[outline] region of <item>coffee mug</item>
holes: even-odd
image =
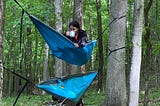
[[[74,31],[70,31],[69,37],[70,36],[71,37],[75,37],[75,32]]]

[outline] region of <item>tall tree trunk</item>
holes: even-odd
[[[43,67],[44,65],[43,70],[43,81],[47,80],[48,78],[49,80],[49,67],[48,69],[49,65],[48,66],[49,58],[49,47],[47,43],[45,45],[45,56],[44,63]],[[48,25],[50,20],[48,16],[47,15],[47,20],[46,18]],[[49,5],[49,1],[47,1],[47,5]]]
[[[159,55],[155,57],[155,61],[156,63],[155,67],[156,75],[156,87],[159,88],[160,86],[160,54],[157,54]],[[158,7],[159,8],[158,4],[159,2],[158,1],[160,0],[156,0],[155,5],[156,5],[155,16],[155,35],[156,37],[155,36],[156,40],[155,38],[156,42],[157,45],[159,41],[158,42],[159,38],[158,27],[158,19],[159,13],[158,9],[159,11]]]
[[[49,77],[48,63],[49,59],[48,61],[49,51],[49,47],[46,43],[45,46],[45,57],[44,61],[43,74],[43,81],[47,80]]]
[[[74,4],[73,13],[73,20],[74,20],[78,21],[82,29],[84,29],[84,25],[83,14],[83,0],[74,0]],[[77,72],[77,68],[79,68],[75,65],[71,65],[71,73],[76,73]],[[84,71],[85,73],[85,65],[82,65],[81,67],[81,71]]]
[[[90,30],[90,39],[88,40],[94,40],[93,34],[94,36],[93,31],[93,24],[91,14],[89,12],[89,16]],[[95,62],[94,58],[94,54],[91,55],[90,66],[90,70],[94,70],[94,60]],[[91,10],[90,9],[90,11],[91,11]]]
[[[73,20],[77,20],[82,28],[83,30],[84,26],[83,13],[83,0],[74,0],[74,4],[73,15]]]
[[[126,106],[127,101],[126,92],[126,85],[125,66],[125,49],[120,49],[115,52],[111,52],[113,53],[108,57],[108,66],[107,70],[106,91],[106,106]],[[111,51],[112,50],[124,47],[125,46],[126,30],[126,18],[125,16],[127,12],[127,0],[112,0],[111,2],[110,17],[110,21],[117,19],[116,21],[112,22],[112,24],[110,25],[109,34],[108,47]]]
[[[33,78],[34,80],[32,81],[37,82],[38,77],[38,73],[37,70],[38,72],[37,67],[37,59],[38,61],[37,57],[38,53],[38,48],[37,50],[38,46],[38,37],[37,30],[35,30],[35,34],[36,32],[35,37],[36,35],[35,44],[35,54],[33,58],[34,59],[33,68],[34,73]]]
[[[3,82],[3,44],[4,40],[3,42],[4,38],[4,29],[5,15],[5,3],[6,1],[5,0],[1,0],[0,3],[0,106],[2,106],[2,96]]]
[[[139,90],[140,75],[141,63],[141,59],[142,55],[141,53],[142,47],[141,49],[142,43],[142,39],[143,23],[143,15],[144,1],[142,0],[135,0],[134,3],[134,21],[133,26],[134,24],[133,31],[133,36],[132,40],[133,46],[133,50],[131,66],[130,79],[130,85],[129,106],[138,106]]]
[[[101,7],[101,0],[96,0],[96,5],[97,13],[98,27],[98,50],[99,54],[98,52],[99,56],[99,60],[98,75],[98,88],[97,86],[98,90],[101,89],[102,91],[102,85],[103,71],[103,59],[104,61],[103,56],[103,47],[102,43],[103,45],[102,34],[102,24],[101,13],[101,9],[100,11]]]
[[[26,51],[27,49],[26,54],[27,61],[26,68],[26,72],[27,78],[31,80],[32,82],[32,67],[31,69],[32,65],[31,67],[32,53],[32,44],[31,31],[31,27],[27,27],[27,40],[28,38],[27,42],[27,46]],[[29,82],[27,89],[27,93],[30,94],[32,93],[33,85],[30,83]]]
[[[63,0],[54,0],[54,4],[55,10],[56,22],[55,20],[56,23],[55,24],[56,30],[60,33],[62,33],[62,6]],[[55,61],[55,76],[59,77],[64,75],[64,70],[65,72],[64,67],[64,61],[60,59],[56,58]]]
[[[150,14],[149,16],[149,11],[151,8],[153,0],[149,0],[149,2],[147,2],[147,5],[144,9],[144,15],[145,25],[144,23],[145,27],[146,33],[144,37],[144,39],[146,43],[146,47],[145,54],[146,52],[145,57],[145,63],[144,67],[145,66],[144,70],[145,70],[144,72],[145,76],[144,74],[145,84],[145,91],[144,102],[144,106],[147,106],[148,102],[149,86],[149,79],[151,71],[151,50],[152,46],[151,41],[151,29],[149,21]]]

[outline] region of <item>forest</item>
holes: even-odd
[[[29,106],[27,105],[36,106],[64,106],[55,104],[52,99],[52,95],[38,88],[37,85],[44,81],[54,78],[61,78],[65,76],[80,75],[84,75],[93,71],[99,73],[89,87],[82,96],[82,99],[84,106],[160,106],[160,69],[159,64],[160,56],[159,27],[160,29],[159,14],[159,0],[1,0],[0,5],[0,106]],[[37,28],[30,18],[29,14],[34,16],[34,17],[52,28],[63,35],[69,30],[69,23],[73,20],[78,21],[82,29],[86,31],[88,36],[88,41],[97,41],[91,55],[85,64],[79,65],[70,64],[64,60],[52,55],[50,46],[46,42]],[[62,41],[53,42],[59,46],[66,45],[60,42]],[[66,53],[67,58],[71,57]],[[65,106],[72,106],[66,103]],[[79,55],[79,60],[83,60]],[[74,105],[78,106],[82,105]]]

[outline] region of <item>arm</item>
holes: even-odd
[[[81,34],[81,38],[79,42],[78,43],[79,47],[84,47],[86,44],[88,39],[87,34],[84,30]]]

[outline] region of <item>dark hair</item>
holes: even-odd
[[[72,21],[71,23],[70,21],[69,27],[72,26],[78,28],[80,30],[81,29],[79,23],[76,21]]]

